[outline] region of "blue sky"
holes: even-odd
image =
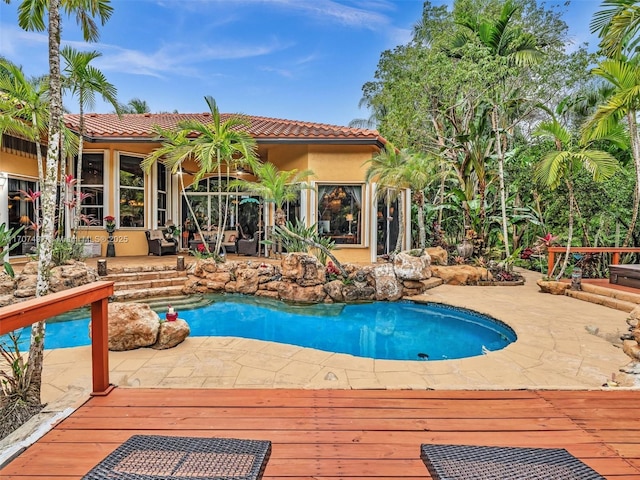
[[[118,89],[118,99],[124,103],[135,97],[146,100],[153,112],[177,110],[186,113],[206,111],[205,95],[214,96],[222,113],[237,113],[342,125],[347,125],[352,119],[369,116],[366,111],[358,107],[363,84],[373,79],[381,52],[407,42],[414,24],[420,19],[423,2],[419,0],[112,0],[114,14],[102,29],[99,42],[88,47],[104,54],[94,63]],[[22,31],[17,25],[17,6],[23,0],[13,0],[9,6],[0,1],[0,54],[22,66],[28,75],[39,75],[48,71],[46,34]],[[574,45],[584,42],[597,43],[587,28],[592,16],[601,4],[601,0],[572,0],[570,7],[564,7],[562,0],[546,2],[560,5]],[[62,40],[80,49],[87,49],[74,21],[64,18]],[[94,111],[104,113],[112,111],[111,107],[97,101]],[[66,100],[65,107],[73,112],[79,111],[76,104]],[[434,5],[452,2],[444,0],[431,0]]]

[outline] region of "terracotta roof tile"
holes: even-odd
[[[280,140],[359,140],[386,143],[376,130],[354,128],[317,123],[244,115],[250,122],[249,132],[257,141]],[[188,120],[195,120],[205,123],[211,120],[211,115],[207,113],[191,114],[169,113],[151,114],[125,114],[120,118],[115,114],[100,114],[90,113],[84,115],[86,135],[96,140],[122,139],[127,138],[138,139],[153,138],[152,126],[158,125],[164,128],[174,128],[179,121]],[[79,131],[79,114],[65,114],[66,125],[75,131]],[[221,114],[221,121],[228,119],[233,114]]]

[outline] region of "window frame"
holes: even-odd
[[[126,230],[143,230],[147,229],[148,214],[147,189],[149,175],[141,168],[142,176],[142,187],[126,186],[122,186],[120,182],[120,175],[123,157],[138,159],[140,163],[145,159],[144,155],[129,152],[119,151],[116,156],[117,158],[115,171],[114,173],[116,185],[116,194],[115,198],[116,206],[116,212],[114,216],[116,221],[116,228]],[[143,200],[142,213],[143,216],[141,226],[122,226],[121,219],[121,199],[123,190],[141,191]]]
[[[321,181],[314,182],[315,202],[314,215],[311,217],[316,219],[317,228],[322,220],[321,207],[323,199],[319,192],[322,187],[326,187],[335,189],[339,187],[347,188],[348,187],[360,187],[360,203],[358,220],[354,228],[354,223],[352,220],[351,231],[355,237],[355,243],[336,243],[334,248],[366,248],[368,245],[367,224],[366,217],[368,210],[368,193],[365,182],[357,181],[350,182],[348,181],[333,182]],[[348,234],[342,236],[348,237]],[[332,235],[327,236],[332,238]],[[355,227],[355,234],[353,231]],[[352,214],[356,213],[355,210]]]

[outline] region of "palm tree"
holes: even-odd
[[[410,177],[412,173],[407,167],[408,160],[411,155],[406,149],[398,151],[391,143],[387,143],[384,149],[379,152],[368,161],[369,165],[365,175],[366,181],[369,182],[376,180],[379,186],[375,193],[378,198],[384,198],[387,203],[391,203],[397,199],[403,191],[411,186]],[[399,234],[393,251],[398,252],[402,249],[405,219],[402,198],[398,202]]]
[[[71,91],[72,95],[77,95],[79,106],[79,127],[80,131],[77,160],[75,191],[75,214],[72,229],[75,238],[81,215],[81,195],[83,139],[85,134],[84,115],[85,108],[92,108],[95,104],[95,93],[100,93],[104,100],[112,104],[116,109],[116,113],[119,113],[119,107],[116,98],[116,89],[99,70],[88,64],[94,59],[100,57],[101,53],[95,51],[89,52],[80,52],[68,46],[62,49],[61,54],[66,63],[63,73],[63,85]]]
[[[583,129],[583,142],[590,140],[605,138],[613,132],[621,122],[626,121],[636,177],[636,186],[632,218],[623,245],[627,245],[631,238],[637,221],[640,204],[640,139],[636,117],[640,106],[640,67],[636,63],[620,59],[606,59],[594,69],[593,73],[607,80],[614,88],[613,92],[605,102],[598,106],[595,112],[585,123]]]
[[[181,188],[181,192],[184,198],[199,235],[204,239],[202,230],[192,206],[186,193],[182,166],[185,161],[191,158],[192,152],[191,140],[189,137],[190,132],[187,130],[175,129],[177,130],[164,129],[157,125],[154,125],[153,130],[157,137],[162,143],[161,147],[157,148],[142,161],[141,165],[148,175],[153,164],[159,161],[168,167],[173,174],[178,174]],[[208,249],[206,241],[203,245]]]
[[[103,54],[95,51],[80,52],[66,45],[61,52],[62,57],[66,63],[63,72],[63,85],[71,91],[72,95],[77,96],[79,107],[79,140],[76,170],[75,199],[75,212],[72,230],[75,239],[80,220],[81,210],[81,192],[82,170],[83,140],[85,134],[84,115],[85,108],[93,108],[95,104],[95,94],[99,93],[105,101],[113,105],[119,115],[119,106],[117,100],[117,89],[113,84],[109,83],[102,72],[89,63]]]
[[[21,68],[8,61],[0,61],[0,91],[5,95],[0,96],[0,109],[7,122],[3,129],[10,129],[15,132],[25,134],[27,138],[35,143],[39,182],[44,183],[44,173],[41,148],[42,140],[46,134],[48,113],[49,93],[48,79],[44,77],[30,79],[26,78]],[[25,125],[29,125],[27,129],[19,127]]]
[[[119,109],[121,113],[134,114],[142,114],[150,112],[150,107],[146,101],[138,98],[134,98],[128,101],[126,105],[119,105]]]
[[[472,38],[477,39],[488,51],[489,56],[500,62],[505,61],[507,66],[528,67],[540,61],[543,55],[537,46],[536,38],[513,24],[515,12],[520,8],[515,1],[507,0],[504,4],[497,21],[484,20],[479,22],[471,18],[463,18],[456,23],[467,28],[455,39],[454,48],[463,46]],[[506,191],[504,167],[507,141],[506,136],[509,126],[505,124],[504,116],[501,110],[505,103],[505,96],[501,93],[507,89],[506,80],[508,74],[502,74],[492,89],[491,101],[492,105],[490,116],[495,139],[494,146],[498,163],[498,170],[502,225],[506,258],[510,255],[506,206]]]
[[[227,185],[230,179],[230,170],[235,165],[248,165],[252,166],[257,163],[255,139],[248,132],[248,120],[241,116],[232,116],[223,122],[215,100],[210,96],[204,96],[210,111],[212,121],[207,123],[191,120],[179,122],[178,127],[183,130],[197,134],[191,143],[191,154],[199,168],[194,177],[194,184],[212,172],[217,172],[218,202],[218,228],[221,233],[227,221],[229,208],[229,196],[225,195],[225,204],[223,209],[222,200],[223,189],[222,184],[222,172],[224,168]],[[220,233],[217,237],[215,251],[219,251],[222,244],[223,237]]]
[[[48,144],[46,163],[44,171],[44,181],[41,187],[42,221],[36,289],[36,296],[46,295],[49,290],[49,273],[51,266],[54,233],[55,229],[55,216],[61,135],[63,119],[62,98],[62,88],[60,70],[60,52],[61,30],[60,9],[62,8],[68,13],[74,13],[81,27],[85,41],[95,41],[100,36],[93,17],[98,16],[104,25],[113,11],[109,0],[22,0],[18,8],[18,25],[25,30],[48,31],[50,105],[49,103]],[[28,367],[29,386],[26,400],[29,405],[40,405],[45,325],[44,321],[32,325]],[[45,27],[44,12],[48,10],[48,25]],[[3,0],[9,4],[10,0]]]
[[[537,166],[533,177],[541,184],[553,190],[564,182],[569,194],[569,219],[567,245],[566,253],[563,264],[556,278],[560,279],[563,275],[568,263],[573,231],[574,210],[577,205],[573,185],[573,178],[580,170],[584,169],[592,175],[594,181],[603,181],[612,177],[618,167],[617,160],[607,152],[589,148],[589,144],[575,144],[569,131],[554,118],[552,121],[543,122],[536,128],[534,135],[543,138],[551,139],[555,144],[555,149],[546,154]],[[619,143],[619,138],[610,137],[610,139]]]
[[[221,233],[227,221],[229,208],[229,195],[225,196],[225,207],[222,206],[222,173],[224,168],[227,184],[229,183],[231,166],[247,164],[253,166],[257,164],[255,139],[247,132],[247,120],[240,116],[232,116],[223,122],[215,100],[207,95],[205,99],[209,107],[212,121],[205,123],[194,120],[186,120],[178,123],[175,130],[169,132],[157,131],[162,137],[169,140],[145,159],[142,166],[148,171],[154,161],[165,158],[165,162],[175,173],[187,159],[193,159],[199,167],[193,179],[195,184],[213,172],[217,172],[218,182],[218,228]],[[223,239],[223,235],[217,235],[215,252],[220,251]],[[208,246],[205,241],[205,247],[208,252]]]
[[[636,0],[604,0],[601,6],[605,8],[595,13],[590,24],[591,33],[597,33],[601,39],[600,46],[605,54],[612,58],[618,58],[624,53],[634,54],[640,40],[638,33],[640,29],[640,6]]]

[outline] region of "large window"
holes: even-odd
[[[337,244],[362,244],[362,185],[318,185],[318,228],[321,236],[329,237]]]
[[[125,155],[119,155],[119,199],[120,205],[119,218],[121,227],[145,227],[144,214],[144,173],[141,167],[141,158]]]
[[[82,221],[80,226],[87,226],[96,222],[101,224],[105,215],[104,210],[104,184],[105,172],[104,157],[103,153],[84,153],[82,157],[81,174],[81,190],[84,195],[81,206]],[[77,170],[74,164],[74,175]]]

